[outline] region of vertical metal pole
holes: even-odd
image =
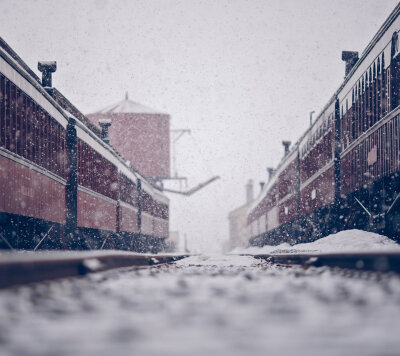
[[[300,163],[301,165],[300,156],[300,147],[298,147],[297,158],[297,218],[298,220],[300,216],[301,202],[301,178],[300,173],[301,175]]]
[[[139,236],[141,236],[142,220],[142,206],[141,202],[142,192],[141,181],[139,178],[137,181],[137,187],[138,211],[138,230]]]
[[[331,215],[332,221],[332,225],[335,229],[340,230],[338,222],[339,222],[340,210],[340,204],[341,200],[340,193],[341,188],[340,165],[340,161],[341,145],[340,140],[341,136],[340,123],[340,106],[338,98],[336,98],[335,106],[334,119],[334,210],[332,216]]]
[[[77,197],[78,193],[77,170],[77,136],[74,119],[70,118],[67,126],[66,137],[66,141],[67,181],[65,194],[66,202],[66,227],[67,243],[68,247],[73,247],[75,240],[75,236],[77,225]]]

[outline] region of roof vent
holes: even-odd
[[[359,58],[358,56],[358,52],[348,51],[342,51],[342,60],[345,61],[345,76],[347,76],[350,72],[354,66],[357,62]]]
[[[268,176],[268,181],[270,181],[273,176],[275,172],[274,168],[270,167],[267,168]]]
[[[52,87],[52,73],[56,71],[57,67],[57,65],[56,61],[39,61],[38,64],[38,70],[43,73],[42,74],[42,86],[45,87]]]
[[[290,151],[290,149],[291,141],[282,141],[282,143],[284,147],[284,156],[288,155]]]
[[[111,119],[100,119],[99,121],[99,125],[100,125],[102,130],[101,133],[101,137],[104,142],[108,144],[110,143],[109,134],[109,128],[111,125]]]
[[[250,203],[254,199],[253,194],[253,181],[254,180],[250,179],[247,184],[246,187],[246,203]]]

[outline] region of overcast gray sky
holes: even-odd
[[[190,187],[218,173],[223,179],[189,198],[171,196],[171,228],[187,234],[190,247],[197,249],[216,248],[228,237],[227,212],[244,203],[246,181],[252,177],[257,183],[266,179],[266,166],[276,166],[282,156],[281,140],[286,139],[296,141],[309,123],[309,111],[320,111],[344,77],[344,64],[341,60],[341,50],[362,51],[398,2],[394,0],[282,0],[186,1],[164,0],[117,1],[105,0],[82,1],[0,0],[0,34],[35,71],[39,60],[57,60],[58,70],[54,77],[53,84],[86,114],[123,99],[126,90],[132,100],[169,113],[172,118],[172,128],[187,128],[192,130],[192,136],[183,136],[177,145],[178,174],[189,177]]]

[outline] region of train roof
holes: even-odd
[[[339,95],[338,94],[343,88],[351,78],[360,65],[361,65],[368,55],[372,50],[377,43],[382,37],[400,14],[400,3],[396,5],[396,6],[389,16],[382,25],[371,41],[369,43],[362,53],[360,59],[356,63],[348,74],[345,78],[343,82],[340,86],[335,92],[335,96]]]
[[[17,54],[8,44],[1,36],[0,38],[0,48],[1,48],[13,58],[36,82],[40,84],[41,83],[40,79],[29,67]]]

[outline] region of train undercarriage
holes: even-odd
[[[6,213],[0,213],[0,249],[9,250],[15,249],[36,250],[87,250],[114,249],[132,251],[142,253],[146,252],[155,253],[165,250],[166,246],[165,239],[144,234],[125,232],[116,232],[78,227],[72,235],[64,233],[66,230],[64,225],[35,218]]]
[[[344,230],[357,229],[374,232],[385,235],[400,243],[400,171],[389,176],[384,177],[352,193],[341,199],[338,203],[325,206],[317,210],[306,216],[301,217],[294,221],[283,224],[277,228],[258,235],[251,238],[249,241],[250,246],[278,245],[285,242],[292,245],[305,242],[311,242],[328,235],[334,233]]]

